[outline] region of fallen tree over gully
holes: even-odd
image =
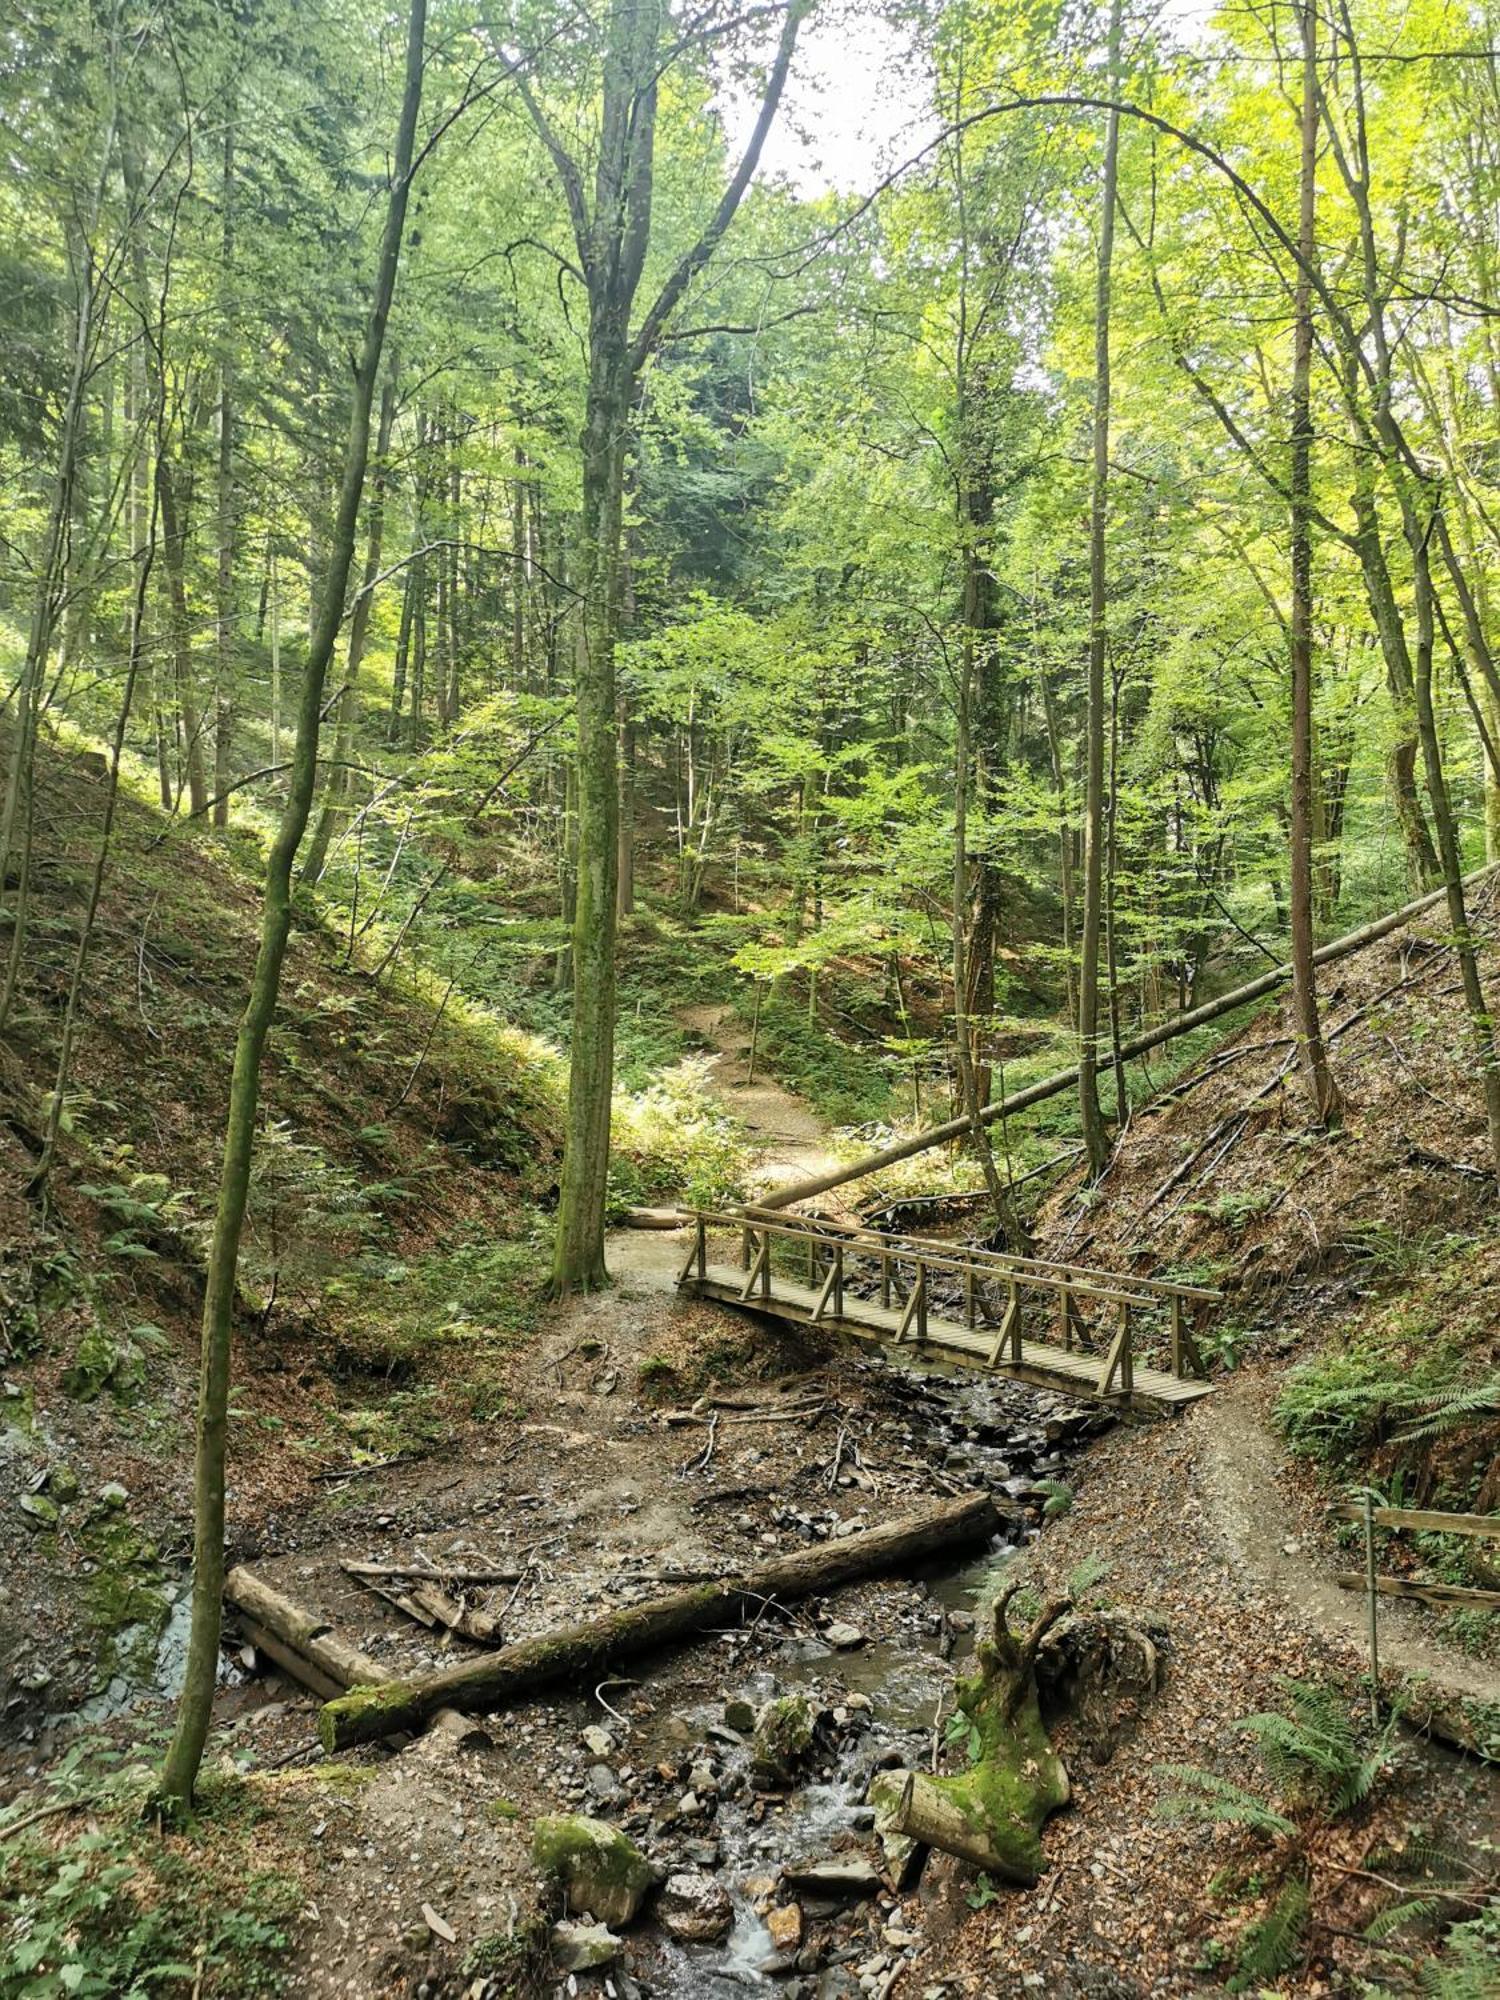
[[[693,1586],[528,1639],[427,1675],[358,1687],[325,1705],[318,1724],[321,1741],[330,1752],[424,1726],[438,1711],[485,1712],[518,1695],[564,1679],[579,1680],[621,1658],[669,1644],[743,1613],[760,1614],[770,1601],[790,1602],[938,1554],[947,1555],[990,1538],[1001,1524],[987,1494],[932,1505],[897,1522],[769,1561],[737,1575]]]
[[[758,1210],[778,1210],[809,1199],[936,1147],[966,1138],[971,1130],[971,1119],[966,1115],[911,1134],[905,1139],[813,1177],[763,1194],[755,1205]],[[1133,1060],[1195,1028],[1209,1024],[1268,995],[1291,979],[1290,963],[1277,965],[1245,984],[1121,1043],[1121,1060]],[[1443,900],[1447,890],[1439,888],[1319,948],[1313,954],[1314,965],[1328,964],[1380,940]],[[1080,1073],[1076,1064],[983,1107],[977,1115],[981,1123],[993,1123],[1075,1087]],[[1465,889],[1485,879],[1493,870],[1487,867],[1464,879]]]

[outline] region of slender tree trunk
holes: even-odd
[[[631,715],[628,696],[622,704],[620,728],[620,794],[617,910],[619,917],[626,918],[633,914],[635,905],[635,851],[637,727]]]
[[[0,810],[0,896],[11,891],[11,931],[0,998],[0,1034],[9,1022],[24,958],[29,904],[36,734],[50,648],[65,588],[70,524],[78,465],[80,435],[96,344],[99,301],[91,240],[81,235],[72,244],[75,285],[74,326],[68,385],[63,406],[50,505],[37,568],[25,657],[16,690],[16,712],[3,806]],[[96,224],[102,200],[102,180],[115,139],[112,123],[92,221]]]
[[[82,990],[110,854],[119,795],[120,766],[143,657],[150,576],[157,549],[157,508],[155,500],[137,562],[131,607],[127,671],[109,754],[104,812],[86,906],[77,939],[62,1023],[57,1063],[48,1107],[43,1147],[32,1176],[32,1189],[44,1187],[50,1174],[60,1137],[73,1056]],[[159,457],[164,444],[162,419],[158,412],[153,449]]]
[[[389,470],[388,462],[396,405],[395,366],[388,371],[378,421],[364,572],[348,624],[346,667],[341,693],[333,763],[325,778],[323,799],[301,875],[310,884],[321,880],[330,847],[344,817],[352,785],[350,766],[352,762],[359,705],[358,682],[371,620],[376,581],[380,572]]]
[[[338,633],[353,559],[369,446],[370,419],[404,230],[422,85],[426,0],[412,0],[400,121],[376,280],[357,370],[329,567],[299,697],[293,767],[283,812],[268,856],[259,949],[235,1048],[220,1186],[205,1283],[195,1479],[194,1558],[189,1648],[176,1726],[161,1775],[164,1801],[179,1810],[191,1803],[211,1719],[220,1639],[225,1558],[225,1477],[227,1417],[238,1258],[249,1190],[263,1048],[274,1015],[290,926],[292,872],[313,799],[323,692]]]
[[[1111,676],[1106,832],[1105,889],[1105,941],[1109,1024],[1116,1120],[1123,1128],[1129,1114],[1125,1069],[1121,1051],[1121,1000],[1118,964],[1117,913],[1119,752],[1119,714],[1121,678],[1117,672]]]
[[[405,571],[393,673],[391,708],[387,732],[387,743],[393,746],[400,742],[413,624],[414,584],[415,564],[408,562]]]
[[[1020,1250],[1026,1246],[1012,1192],[1000,1177],[984,1122],[968,1015],[967,914],[970,897],[970,871],[967,840],[972,688],[974,657],[972,629],[964,634],[955,723],[953,906],[952,923],[952,969],[955,1063],[958,1083],[959,1115],[967,1120],[967,1141],[980,1163],[996,1223],[1009,1249]]]
[[[195,686],[190,618],[186,587],[186,516],[170,464],[164,456],[158,460],[156,476],[161,527],[163,565],[166,572],[176,704],[183,747],[190,809],[194,816],[201,816],[209,805],[202,729]]]
[[[281,760],[280,740],[281,729],[280,595],[275,544],[272,540],[268,556],[269,616],[271,668],[271,760],[273,768],[279,767]]]
[[[218,421],[217,506],[215,739],[213,824],[222,829],[229,823],[235,699],[234,581],[236,548],[233,459],[235,378],[231,328],[234,243],[235,139],[232,109],[224,134],[222,192],[221,285],[225,294]]]
[[[1313,1119],[1325,1125],[1337,1119],[1341,1108],[1321,1032],[1316,985],[1312,863],[1313,801],[1311,462],[1311,373],[1313,346],[1311,267],[1316,251],[1315,219],[1318,113],[1315,25],[1312,0],[1301,0],[1298,9],[1302,38],[1302,91],[1299,202],[1299,264],[1296,278],[1290,483],[1292,602],[1290,648],[1291,684],[1290,933],[1294,1012],[1300,1060]]]
[[[1445,898],[1483,1091],[1492,1168],[1500,1182],[1500,1073],[1493,1020],[1483,986],[1472,929],[1467,914],[1458,831],[1447,782],[1433,698],[1434,608],[1430,554],[1431,525],[1423,526],[1408,504],[1405,510],[1413,555],[1413,577],[1417,627],[1415,692],[1418,725],[1441,864]]]
[[[1083,896],[1079,1004],[1079,1097],[1082,1134],[1091,1173],[1101,1172],[1108,1155],[1108,1137],[1098,1095],[1099,1019],[1099,965],[1102,923],[1104,819],[1105,675],[1107,649],[1107,526],[1111,388],[1110,325],[1113,249],[1118,170],[1119,114],[1112,109],[1107,115],[1095,301],[1095,362],[1090,530],[1090,613]],[[1112,0],[1109,22],[1108,70],[1112,92],[1119,84],[1122,0]]]
[[[526,635],[525,624],[528,536],[526,513],[526,488],[524,479],[518,476],[511,483],[510,637],[511,684],[513,692],[520,693],[526,685]],[[525,466],[523,454],[518,460],[518,466]]]

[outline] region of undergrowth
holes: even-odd
[[[1398,1967],[1409,1981],[1400,1992],[1424,1991],[1441,2000],[1466,2000],[1495,1991],[1496,1905],[1485,1852],[1449,1854],[1412,1827],[1389,1850],[1372,1853],[1363,1867],[1350,1868],[1342,1857],[1354,1852],[1345,1834],[1332,1844],[1337,1863],[1330,1876],[1321,1866],[1330,1829],[1358,1820],[1394,1762],[1395,1717],[1378,1732],[1342,1691],[1322,1683],[1282,1680],[1283,1708],[1247,1717],[1237,1726],[1256,1745],[1266,1782],[1265,1789],[1198,1766],[1169,1766],[1164,1773],[1173,1786],[1157,1810],[1163,1819],[1234,1829],[1262,1844],[1266,1858],[1216,1876],[1210,1892],[1249,1913],[1229,1940],[1214,1936],[1205,1942],[1199,1969],[1228,1973],[1225,1991],[1261,1993],[1305,1963],[1323,1924],[1365,1948],[1363,1963],[1388,1975]],[[1320,1904],[1353,1875],[1369,1888],[1361,1929],[1324,1914]],[[1388,1989],[1358,1982],[1368,2000]]]
[[[239,1778],[211,1773],[201,1787],[200,1814],[183,1831],[163,1833],[142,1814],[152,1774],[139,1765],[120,1767],[115,1751],[87,1738],[75,1744],[49,1778],[46,1805],[14,1809],[0,1821],[0,2000],[205,2000],[214,1995],[246,2000],[287,1991],[287,1962],[302,1889],[292,1877],[258,1864],[262,1807]],[[83,1815],[82,1830],[67,1832],[65,1808],[75,1803]]]

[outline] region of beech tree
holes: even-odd
[[[259,946],[235,1048],[220,1183],[205,1283],[194,1489],[193,1569],[189,1647],[174,1734],[162,1767],[161,1792],[168,1806],[182,1810],[191,1803],[209,1727],[217,1675],[224,1571],[226,1431],[239,1252],[248,1196],[263,1052],[275,1010],[292,917],[292,875],[314,797],[324,685],[343,619],[368,460],[371,418],[409,204],[425,60],[426,0],[412,0],[407,29],[403,87],[378,258],[362,343],[354,371],[347,443],[328,561],[298,703],[290,783],[266,866]]]
[[[677,259],[639,319],[634,310],[652,246],[658,111],[664,76],[694,62],[738,24],[731,13],[678,22],[661,0],[611,0],[597,63],[600,110],[590,191],[584,162],[567,149],[546,107],[546,79],[518,84],[565,198],[588,316],[587,391],[581,448],[582,507],[575,570],[579,600],[574,661],[577,738],[577,801],[569,1090],[553,1276],[557,1292],[592,1289],[606,1281],[603,1237],[614,1075],[615,941],[618,918],[619,757],[616,652],[620,612],[620,560],[625,467],[633,405],[643,373],[694,279],[709,263],[745,197],[779,106],[808,0],[790,0],[745,152],[695,241]]]

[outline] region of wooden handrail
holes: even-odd
[[[1003,1270],[1015,1269],[1040,1275],[1069,1274],[1087,1283],[1103,1282],[1117,1293],[1127,1289],[1141,1295],[1164,1299],[1175,1297],[1203,1303],[1221,1304],[1225,1295],[1219,1290],[1069,1263],[1060,1260],[1031,1257],[979,1247],[963,1248],[961,1254],[970,1261]],[[755,1227],[771,1226],[788,1235],[812,1234],[833,1240],[866,1237],[893,1250],[907,1246],[909,1254],[921,1254],[924,1258],[955,1253],[955,1246],[942,1239],[905,1233],[893,1234],[863,1228],[834,1219],[797,1216],[747,1205],[744,1215],[754,1218]],[[728,1214],[715,1218],[728,1226],[741,1226],[742,1216]]]
[[[1368,1515],[1375,1525],[1416,1531],[1454,1534],[1500,1540],[1500,1515],[1483,1516],[1474,1514],[1375,1506]],[[1336,1518],[1361,1522],[1367,1517],[1363,1502],[1334,1503],[1329,1510]]]
[[[1174,1288],[1154,1289],[1152,1282],[1104,1274],[1106,1283],[1096,1283],[1081,1271],[1065,1266],[1033,1267],[1034,1261],[1008,1259],[1001,1253],[962,1250],[940,1243],[933,1249],[914,1239],[883,1239],[875,1235],[867,1242],[853,1241],[846,1235],[830,1235],[829,1239],[850,1254],[884,1257],[896,1264],[905,1261],[962,1275],[978,1266],[1000,1277],[1010,1277],[1041,1290],[1073,1295],[1104,1304],[1168,1304]],[[743,1216],[702,1212],[704,1226],[740,1230],[746,1244],[755,1235],[765,1244],[772,1235],[800,1241],[808,1232],[796,1223],[757,1217],[749,1222]],[[749,1268],[742,1253],[742,1269]],[[1217,1300],[1219,1294],[1204,1294]]]

